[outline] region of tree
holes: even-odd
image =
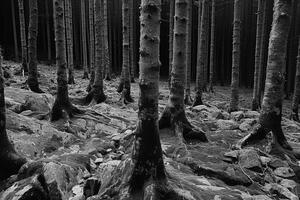
[[[104,25],[103,29],[104,33],[103,37],[104,43],[104,67],[106,72],[105,74],[105,78],[106,80],[110,80],[111,79],[110,75],[111,71],[110,60],[109,49],[109,45],[108,40],[109,42],[108,31],[108,4],[107,0],[105,0],[104,3],[104,16],[103,21],[104,19]]]
[[[135,30],[135,13],[133,12],[134,10],[134,0],[129,0],[130,18],[130,24],[129,28],[130,36],[130,51],[129,49],[130,55],[130,72],[131,82],[134,83],[135,81],[135,61],[136,63],[135,56]]]
[[[178,136],[180,140],[185,139],[198,139],[202,141],[208,141],[204,133],[194,129],[188,120],[185,114],[184,95],[186,72],[187,65],[186,61],[187,28],[188,16],[188,5],[186,0],[176,0],[175,5],[174,29],[173,54],[173,61],[171,81],[170,90],[170,94],[169,98],[168,103],[163,112],[159,121],[159,125],[160,129],[167,128],[172,128],[176,136]]]
[[[63,117],[63,111],[69,116],[67,117],[71,117],[75,114],[79,114],[83,112],[72,105],[69,99],[68,92],[68,88],[67,69],[65,49],[66,48],[65,35],[64,12],[64,0],[53,0],[54,16],[54,20],[55,40],[56,54],[57,76],[57,95],[51,113],[51,121],[56,121]]]
[[[233,112],[238,110],[239,94],[239,88],[238,90],[239,85],[239,81],[240,55],[240,44],[241,24],[241,0],[235,0],[234,3],[234,20],[233,25],[234,23],[233,32],[233,40],[232,61],[232,67],[231,88],[231,95],[229,111]]]
[[[23,158],[19,155],[18,155],[13,146],[10,142],[6,131],[6,115],[5,106],[4,85],[4,80],[2,68],[2,61],[1,48],[0,51],[0,163],[1,161],[0,170],[0,181],[1,181],[7,178],[13,174],[16,174],[22,165],[26,163],[26,159]]]
[[[292,102],[292,110],[290,118],[295,121],[299,121],[298,108],[300,101],[300,38],[299,40],[298,49],[297,64],[296,68],[295,83],[295,87]]]
[[[94,8],[94,0],[89,0],[89,37],[90,57],[89,56],[91,74],[90,81],[87,90],[89,93],[93,85],[95,78],[95,41],[94,20],[95,22],[94,15],[95,17]]]
[[[48,61],[51,62],[52,58],[51,46],[51,42],[50,27],[50,20],[49,11],[48,0],[45,0],[45,7],[46,21],[46,25],[47,41],[47,49],[48,57]]]
[[[259,121],[253,132],[238,142],[238,147],[241,147],[245,145],[256,141],[266,137],[267,133],[272,132],[274,140],[273,141],[273,147],[277,148],[277,150],[283,150],[286,154],[292,149],[283,133],[281,125],[282,113],[283,91],[284,76],[282,72],[286,66],[285,58],[286,58],[288,35],[289,31],[291,14],[291,0],[275,0],[274,5],[274,9],[272,29],[270,34],[268,58],[267,73],[264,96]]]
[[[198,46],[198,50],[197,55],[198,53],[197,66],[196,87],[196,94],[195,99],[193,105],[194,106],[202,105],[203,104],[202,99],[202,94],[205,83],[204,84],[205,77],[204,79],[205,73],[204,75],[205,61],[206,61],[205,57],[205,53],[208,49],[206,47],[206,42],[208,31],[208,26],[206,26],[207,22],[207,18],[209,10],[209,4],[208,0],[203,0],[202,5],[202,11],[199,10],[199,14],[201,17],[199,16],[199,23],[198,21],[199,27],[200,32],[199,30]]]
[[[95,67],[96,65],[95,72],[95,79],[91,90],[87,96],[85,100],[86,102],[84,103],[98,104],[106,100],[106,97],[103,90],[103,70],[105,66],[104,59],[103,60],[104,54],[103,50],[104,44],[104,28],[105,24],[104,19],[104,0],[95,0],[95,41],[96,39],[95,48]]]
[[[74,73],[74,67],[73,48],[73,33],[72,22],[73,24],[72,15],[72,4],[71,0],[65,0],[65,6],[66,24],[66,34],[67,50],[68,60],[67,58],[68,64],[68,84],[75,84]]]
[[[27,47],[26,33],[25,24],[24,7],[24,1],[22,0],[18,0],[19,11],[20,29],[21,42],[22,50],[22,68],[24,72],[28,72],[27,61],[27,54],[28,56]]]
[[[129,45],[130,40],[129,27],[130,23],[129,2],[129,0],[123,0],[122,3],[122,12],[123,32],[123,56],[122,73],[120,82],[118,90],[119,93],[122,92],[122,96],[121,98],[123,103],[126,104],[133,102],[133,100],[131,96],[131,86],[130,81],[131,83],[130,76],[130,65],[129,67],[130,61],[130,52],[129,54],[130,43]]]
[[[12,0],[11,3],[12,19],[13,34],[14,38],[14,44],[15,56],[15,60],[18,61],[19,61],[18,45],[17,34],[16,26],[15,11],[15,5],[14,0]]]
[[[262,0],[258,0],[257,20],[256,37],[256,41],[255,60],[255,65],[254,80],[254,84],[252,102],[252,110],[258,110],[258,109],[260,105],[260,100],[258,84],[259,75],[260,67],[263,67],[261,66],[261,62],[262,40],[262,33],[263,19],[262,4]]]
[[[29,87],[31,91],[38,93],[43,93],[43,92],[39,87],[38,79],[37,62],[37,44],[38,24],[38,9],[37,0],[29,0],[29,11],[30,15],[28,33],[28,44],[29,62],[28,66],[29,68],[28,73],[28,77],[27,82]]]
[[[211,11],[211,33],[210,50],[210,63],[209,80],[209,92],[214,92],[213,86],[214,78],[215,53],[215,31],[216,11],[215,13],[216,7],[216,0],[212,0]]]
[[[185,97],[184,101],[186,105],[192,105],[191,93],[190,89],[191,85],[191,77],[192,59],[192,27],[193,23],[192,19],[193,15],[193,0],[189,0],[191,1],[188,1],[188,18],[189,16],[188,24],[187,43],[187,58],[186,56],[187,62],[186,78],[185,91]]]
[[[169,81],[168,79],[169,86],[170,88],[171,80],[171,76],[173,61],[173,38],[174,24],[174,20],[175,4],[175,0],[170,0],[170,4],[169,19]]]
[[[88,73],[87,58],[87,45],[86,28],[86,15],[85,4],[85,0],[81,0],[81,27],[82,41],[82,45],[83,63],[83,68],[84,72],[83,79],[88,79],[89,77]]]

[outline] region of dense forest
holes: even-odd
[[[299,199],[300,191],[300,122],[298,113],[300,100],[300,3],[296,0],[43,0],[1,0],[0,6],[0,200],[119,200],[123,199],[192,200],[211,200],[240,199],[244,200]]]

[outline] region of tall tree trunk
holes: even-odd
[[[240,59],[240,44],[241,24],[241,0],[235,0],[234,3],[234,20],[233,25],[234,23],[233,34],[233,38],[232,67],[231,88],[231,95],[229,111],[231,112],[236,111],[238,110],[239,96],[239,79]]]
[[[113,28],[111,10],[111,1],[109,1],[105,0],[105,1],[107,8],[106,7],[107,13],[107,17],[108,15],[107,21],[108,33],[108,37],[109,55],[109,64],[107,69],[106,70],[105,80],[110,81],[111,79],[112,68],[113,56],[113,39],[112,41],[113,35]]]
[[[131,83],[130,76],[130,65],[129,67],[130,61],[130,56],[129,49],[130,43],[129,45],[130,40],[129,27],[130,23],[129,8],[129,1],[131,0],[123,0],[122,3],[122,13],[123,33],[123,57],[122,72],[122,76],[120,81],[120,85],[118,91],[122,91],[122,96],[121,98],[124,104],[127,104],[133,102],[133,100],[131,96],[131,86],[130,81]]]
[[[64,12],[64,0],[53,0],[54,20],[55,40],[56,54],[57,76],[57,95],[51,113],[51,121],[56,121],[63,117],[63,111],[71,117],[75,114],[83,113],[81,111],[71,104],[68,94],[68,86],[67,69],[65,49],[66,48],[65,35]]]
[[[141,30],[140,45],[140,75],[139,79],[140,91],[139,102],[138,126],[136,130],[135,142],[133,158],[134,163],[134,167],[130,181],[130,192],[133,198],[131,199],[143,199],[143,193],[144,184],[149,181],[153,181],[156,183],[162,182],[167,183],[166,176],[162,153],[161,145],[159,136],[158,119],[158,107],[159,85],[159,71],[160,66],[159,55],[160,22],[161,16],[160,14],[161,10],[161,0],[155,0],[151,1],[147,0],[142,0],[141,7],[141,15],[140,26]]]
[[[43,93],[43,92],[39,87],[38,79],[37,62],[37,45],[38,25],[38,7],[37,0],[29,0],[29,11],[30,15],[28,33],[28,44],[29,62],[28,66],[29,66],[28,74],[28,78],[27,82],[29,87],[31,91],[38,93]]]
[[[193,105],[194,106],[202,105],[203,104],[202,99],[202,95],[204,84],[204,79],[205,73],[204,75],[205,59],[205,53],[208,49],[206,47],[206,42],[208,31],[208,26],[206,26],[207,22],[205,21],[209,20],[207,18],[209,10],[209,4],[208,0],[203,0],[202,3],[202,11],[199,10],[199,14],[200,16],[201,13],[201,17],[199,16],[198,29],[200,30],[200,34],[198,38],[198,48],[197,52],[198,56],[197,63],[196,87],[196,94],[195,99]]]
[[[2,68],[2,58],[1,51],[2,51],[0,48],[0,164],[1,162],[0,169],[0,181],[1,181],[7,178],[13,174],[16,174],[20,168],[26,161],[26,160],[20,157],[16,152],[13,146],[10,142],[6,131],[6,115],[5,106],[4,85],[4,80]]]
[[[92,104],[90,105],[98,104],[106,100],[106,97],[103,91],[103,72],[105,65],[104,58],[104,53],[103,49],[104,45],[104,28],[105,24],[104,17],[104,1],[106,0],[95,0],[95,42],[96,40],[95,47],[95,79],[91,90],[87,96],[85,100],[87,105],[88,104]]]
[[[85,0],[81,0],[81,25],[82,43],[82,48],[83,64],[83,68],[84,72],[83,79],[87,79],[89,78],[88,71],[87,54],[87,38],[86,31],[87,33],[86,22],[86,15],[85,4]]]
[[[130,33],[130,72],[131,82],[133,83],[135,82],[134,77],[135,79],[135,73],[134,75],[135,69],[135,58],[134,60],[135,54],[135,37],[134,33],[135,33],[134,25],[135,21],[134,21],[133,4],[134,6],[133,2],[136,0],[129,0],[130,5],[130,27],[129,25]]]
[[[211,33],[210,50],[210,63],[209,80],[209,92],[214,92],[213,85],[214,80],[214,76],[215,58],[215,27],[216,15],[215,11],[216,7],[216,0],[212,0],[211,11]]]
[[[184,97],[184,93],[186,74],[186,69],[187,65],[186,60],[187,30],[188,14],[188,5],[187,0],[176,0],[175,3],[174,31],[173,52],[173,61],[170,92],[168,103],[160,118],[159,123],[160,128],[170,128],[174,129],[175,134],[179,139],[181,141],[193,138],[194,139],[198,139],[201,141],[207,141],[205,134],[199,131],[195,130],[186,117],[185,112]]]
[[[300,38],[299,36],[298,52],[297,61],[296,72],[295,81],[295,85],[293,97],[292,104],[292,109],[290,118],[295,121],[299,121],[298,108],[300,101]]]
[[[208,77],[208,73],[209,49],[209,45],[210,27],[209,28],[210,22],[209,24],[210,18],[210,1],[208,1],[208,5],[206,15],[208,15],[204,18],[206,18],[205,23],[206,36],[205,43],[204,59],[203,76],[203,91],[206,92],[207,92]]]
[[[283,92],[284,77],[282,72],[283,72],[286,66],[285,58],[286,58],[288,35],[290,26],[291,12],[291,0],[275,0],[274,5],[274,9],[272,29],[270,34],[267,71],[265,89],[261,112],[259,120],[259,124],[254,130],[254,132],[242,139],[239,144],[241,146],[259,139],[266,137],[267,132],[268,133],[272,131],[275,143],[272,147],[279,147],[278,144],[285,150],[292,150],[291,146],[288,143],[283,133],[281,125],[282,114]]]
[[[104,29],[103,27],[104,35],[104,62],[105,74],[105,78],[106,80],[110,80],[111,78],[110,76],[111,72],[111,68],[109,51],[109,47],[108,26],[108,3],[107,1],[109,0],[104,0]]]
[[[12,18],[12,24],[13,30],[14,42],[15,58],[16,61],[19,61],[18,43],[17,36],[16,24],[15,7],[14,0],[11,0],[11,4]]]
[[[74,75],[74,67],[73,42],[73,29],[72,25],[73,21],[72,12],[72,1],[70,0],[65,0],[65,5],[66,11],[65,9],[66,21],[66,28],[67,34],[66,32],[67,40],[67,44],[68,60],[68,84],[75,84]]]
[[[22,50],[22,67],[23,71],[27,73],[28,72],[27,61],[28,52],[27,51],[27,45],[26,34],[25,23],[24,6],[24,0],[18,0],[19,11],[20,29],[21,42]]]
[[[263,18],[263,14],[262,10],[263,4],[262,0],[258,0],[257,20],[256,40],[255,60],[255,65],[254,80],[254,84],[252,102],[252,110],[258,110],[260,106],[260,100],[258,84],[259,75],[260,67],[262,67],[261,64],[261,60],[262,42],[262,38]]]
[[[90,52],[89,57],[91,74],[90,81],[87,90],[89,93],[92,88],[95,78],[95,38],[94,23],[95,19],[94,19],[95,14],[94,7],[94,0],[89,0],[89,45],[90,49],[89,50]]]
[[[187,66],[186,75],[185,94],[185,98],[184,100],[186,105],[192,105],[191,92],[190,90],[191,86],[191,77],[192,59],[192,27],[193,23],[192,19],[193,15],[193,0],[189,0],[188,3],[188,18],[189,16],[188,22],[187,41],[187,50],[186,48],[187,53],[186,57],[187,61],[186,60]]]
[[[174,25],[174,20],[175,4],[175,0],[170,0],[170,4],[169,19],[169,69],[168,80],[169,86],[170,88],[171,80],[171,75],[173,63],[173,43]]]
[[[49,11],[48,0],[45,0],[45,7],[46,21],[46,25],[47,41],[47,47],[48,59],[49,63],[51,63],[52,57],[51,46],[51,42],[50,27],[50,20]]]

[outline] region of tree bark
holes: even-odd
[[[49,11],[48,0],[45,0],[45,7],[46,21],[46,25],[47,41],[47,47],[48,59],[49,63],[51,63],[52,57],[51,46],[51,42],[50,27],[50,20]]]
[[[214,82],[214,77],[215,59],[215,26],[216,16],[215,12],[216,6],[216,0],[212,0],[211,17],[211,33],[210,50],[210,63],[209,80],[209,92],[214,92],[213,86]]]
[[[187,28],[188,18],[188,5],[187,0],[176,0],[175,3],[174,31],[173,52],[173,63],[171,81],[170,94],[167,106],[163,112],[159,121],[159,126],[161,129],[166,128],[171,128],[174,130],[175,134],[181,141],[191,139],[196,139],[202,141],[207,141],[206,137],[204,133],[194,129],[186,117],[185,112],[184,97],[184,93],[186,74],[186,69],[187,65],[186,60]]]
[[[136,62],[134,58],[135,58],[135,37],[134,32],[135,34],[134,23],[135,23],[134,20],[133,5],[133,1],[135,0],[129,0],[130,6],[129,4],[130,14],[130,24],[129,28],[130,34],[130,67],[130,74],[131,82],[134,83],[135,81],[135,62]]]
[[[28,54],[27,49],[26,31],[25,27],[25,23],[24,6],[24,0],[18,0],[19,11],[20,29],[21,42],[22,50],[22,67],[23,71],[27,73],[28,72],[27,59]]]
[[[262,67],[261,64],[261,60],[262,42],[262,38],[263,18],[263,14],[262,10],[263,4],[262,0],[258,0],[257,20],[256,40],[255,60],[255,65],[254,80],[254,84],[252,102],[252,110],[256,111],[257,110],[259,109],[260,105],[260,100],[258,84],[259,75],[260,67]]]
[[[85,4],[85,0],[81,0],[81,25],[82,43],[82,48],[83,64],[83,68],[84,72],[83,79],[88,79],[89,77],[87,59],[87,39],[86,30],[87,32],[86,25],[86,15]]]
[[[89,93],[92,88],[95,78],[95,34],[94,27],[95,15],[94,4],[94,0],[89,0],[89,47],[90,47],[89,51],[90,51],[89,55],[90,67],[91,75],[89,84],[87,90]]]
[[[53,0],[54,20],[55,40],[56,54],[57,76],[57,95],[51,113],[51,121],[56,121],[63,117],[63,113],[64,111],[70,118],[75,114],[81,113],[81,111],[71,104],[68,94],[68,83],[67,72],[66,53],[65,55],[66,49],[65,33],[64,14],[64,0]]]
[[[206,42],[208,31],[208,26],[206,26],[207,22],[207,18],[209,10],[209,4],[208,0],[203,0],[202,3],[202,11],[200,12],[199,10],[199,15],[202,14],[199,17],[200,21],[198,23],[200,34],[198,38],[198,50],[197,55],[198,53],[197,65],[196,86],[196,94],[195,99],[193,105],[194,106],[202,105],[203,104],[202,99],[202,94],[204,86],[204,82],[205,78],[204,69],[206,64],[205,61],[205,53],[208,49],[206,47]]]
[[[168,79],[169,87],[170,89],[171,79],[171,75],[173,63],[173,42],[174,24],[174,20],[175,4],[175,0],[170,0],[169,22],[169,70]]]
[[[105,74],[105,78],[106,80],[110,80],[111,78],[111,68],[109,51],[109,47],[108,26],[108,0],[105,0],[104,3],[104,30],[103,28],[104,34],[104,62]]]
[[[241,0],[235,0],[234,5],[234,20],[233,25],[234,23],[233,34],[233,40],[232,61],[232,66],[231,95],[229,111],[233,112],[238,110],[239,96],[239,80],[240,60],[240,44],[241,24]]]
[[[28,44],[29,62],[28,66],[29,66],[28,74],[28,78],[27,82],[29,87],[31,91],[38,93],[43,93],[43,92],[39,87],[38,79],[37,62],[37,45],[38,25],[38,9],[37,0],[29,0],[29,11],[30,15],[28,33]]]
[[[19,61],[18,43],[17,36],[16,24],[15,13],[15,7],[14,0],[11,0],[11,4],[12,18],[12,24],[13,30],[14,42],[15,58],[16,61]]]
[[[110,81],[111,79],[112,68],[113,52],[113,40],[112,42],[113,34],[113,30],[112,26],[113,26],[112,22],[111,9],[111,1],[104,0],[107,2],[105,2],[107,7],[106,6],[107,14],[107,21],[108,33],[108,37],[109,55],[109,62],[106,71],[106,75],[105,80]]]
[[[26,161],[26,160],[18,155],[15,150],[13,146],[10,142],[6,131],[6,115],[5,106],[4,85],[4,80],[2,68],[2,58],[1,51],[2,51],[0,48],[0,164],[1,162],[0,169],[0,181],[1,181],[7,178],[13,174],[16,174],[20,168]]]

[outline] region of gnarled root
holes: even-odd
[[[56,100],[53,107],[51,112],[50,115],[50,120],[52,121],[56,121],[64,117],[64,112],[67,115],[66,118],[72,118],[74,115],[79,114],[83,114],[84,112],[84,111],[79,109],[71,104],[70,102],[64,103],[60,103],[60,102]]]

